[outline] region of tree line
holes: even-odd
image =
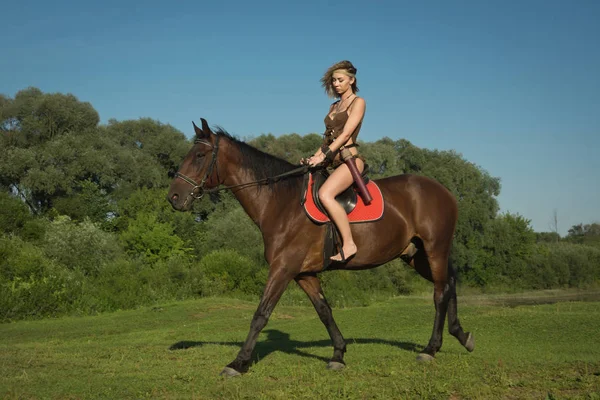
[[[11,98],[0,94],[0,317],[1,321],[76,313],[84,314],[135,307],[160,301],[218,295],[256,297],[261,293],[267,272],[260,233],[231,195],[224,193],[196,202],[191,213],[174,212],[165,199],[171,176],[191,146],[191,140],[174,128],[149,118],[102,123],[94,107],[70,94],[44,93],[36,88],[26,88]],[[456,152],[421,149],[404,140],[385,137],[374,142],[358,142],[374,179],[404,173],[428,175],[444,184],[458,198],[459,218],[451,258],[462,284],[489,290],[512,290],[591,286],[600,282],[600,224],[592,223],[573,226],[565,238],[554,232],[534,232],[528,219],[518,214],[500,213],[497,200],[502,182]],[[397,260],[375,270],[357,272],[339,271],[323,274],[325,291],[335,305],[367,304],[374,299],[409,293],[422,285],[411,269]],[[293,133],[279,136],[267,135],[244,139],[253,146],[294,163],[314,151],[322,142],[319,134],[300,135]],[[293,291],[287,301],[299,301]]]

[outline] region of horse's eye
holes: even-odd
[[[197,154],[196,152],[196,157],[197,159],[201,159],[205,156],[204,153],[202,153],[198,152]]]

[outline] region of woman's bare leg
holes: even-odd
[[[323,185],[319,191],[319,198],[322,203],[341,234],[343,243],[342,247],[345,259],[357,253],[357,249],[352,236],[350,226],[346,213],[342,206],[335,200],[335,197],[349,187],[353,182],[352,176],[347,166],[344,163],[333,172]],[[357,168],[362,171],[364,167],[362,160],[356,159]],[[331,258],[332,260],[339,261],[342,259],[341,253]]]

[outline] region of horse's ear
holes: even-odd
[[[204,133],[208,136],[211,132],[210,128],[207,122],[204,118],[201,118],[202,125],[202,129]]]
[[[204,136],[204,134],[201,129],[197,127],[194,121],[192,121],[193,126],[195,131],[196,136],[199,137],[199,138]]]
[[[193,120],[192,122],[194,127],[195,133],[198,138],[207,138],[210,136],[211,132],[210,128],[207,122],[204,118],[201,118],[202,126],[202,128],[197,127]]]
[[[196,122],[192,121],[197,138],[204,138],[208,137],[210,133],[210,129],[207,129],[208,125],[204,119],[202,119],[201,118],[202,122],[203,129],[199,128],[195,123]]]

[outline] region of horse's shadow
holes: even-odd
[[[302,350],[302,348],[321,347],[332,347],[331,340],[307,341],[299,341],[291,339],[289,334],[278,330],[270,329],[262,332],[268,334],[265,340],[257,342],[254,352],[254,363],[265,358],[275,351],[279,351],[304,357],[317,359],[326,362],[330,360],[327,358],[315,355]],[[414,343],[372,338],[345,338],[346,343],[350,345],[355,344],[384,344],[400,348],[404,350],[417,353],[424,348]],[[241,347],[243,342],[181,341],[170,346],[168,350],[182,350],[212,344]]]

